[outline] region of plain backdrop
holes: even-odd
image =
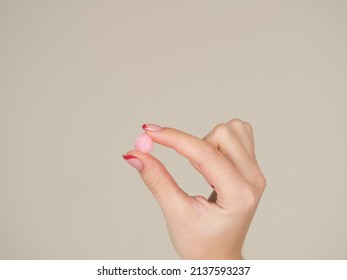
[[[178,128],[200,137],[204,136],[217,124],[239,117],[253,125],[259,163],[267,179],[267,187],[255,216],[244,247],[244,257],[248,259],[347,259],[347,186],[346,182],[347,160],[347,2],[343,0],[317,1],[207,1],[193,0],[165,1],[161,0],[135,1],[30,1],[0,0],[0,259],[179,259],[169,240],[160,208],[137,174],[122,158],[122,154],[133,148],[135,137],[142,132],[141,124],[151,123]],[[209,195],[211,188],[188,162],[173,151],[156,145],[153,154],[163,161],[182,188],[191,195]]]

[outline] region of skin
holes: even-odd
[[[138,170],[145,184],[157,200],[163,212],[172,244],[182,259],[242,259],[242,247],[251,222],[266,184],[265,178],[260,169],[255,156],[253,131],[250,124],[239,119],[233,119],[226,123],[219,124],[205,137],[201,139],[177,129],[165,127],[158,131],[145,131],[156,143],[173,149],[184,157],[188,159],[192,165],[206,180],[209,184],[214,186],[214,190],[208,200],[202,196],[190,196],[181,189],[160,161],[151,155],[134,150],[126,153],[135,157],[142,163],[142,167]]]

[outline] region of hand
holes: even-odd
[[[152,156],[135,150],[128,152],[124,158],[134,167],[138,170],[144,182],[159,203],[165,218],[171,240],[177,252],[182,259],[242,259],[242,247],[249,227],[266,184],[265,178],[258,165],[254,150],[254,139],[251,125],[238,119],[233,119],[227,123],[217,125],[207,136],[202,139],[172,128],[162,128],[156,125],[143,125],[144,129],[154,142],[172,148],[189,160],[196,170],[200,172],[206,180],[214,189],[209,199],[199,196],[191,197],[180,188],[161,162]]]

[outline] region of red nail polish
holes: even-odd
[[[133,159],[137,159],[138,158],[132,155],[122,155],[125,160]]]
[[[143,128],[144,130],[154,132],[159,131],[163,128],[161,126],[154,124],[143,124],[142,126],[142,130]]]
[[[132,155],[123,155],[123,158],[133,167],[139,171],[140,171],[144,168],[144,164],[136,157]]]

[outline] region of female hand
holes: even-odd
[[[124,157],[128,163],[137,169],[143,180],[158,202],[165,217],[170,237],[174,247],[182,259],[242,259],[241,250],[250,224],[266,184],[265,179],[258,165],[255,155],[253,134],[251,125],[238,119],[233,119],[227,123],[218,125],[205,137],[201,139],[184,132],[175,129],[149,124],[143,126],[147,134],[157,143],[173,149],[189,160],[196,170],[200,172],[206,180],[214,189],[209,199],[199,196],[191,197],[180,188],[161,162],[152,156],[136,150],[129,151]]]

